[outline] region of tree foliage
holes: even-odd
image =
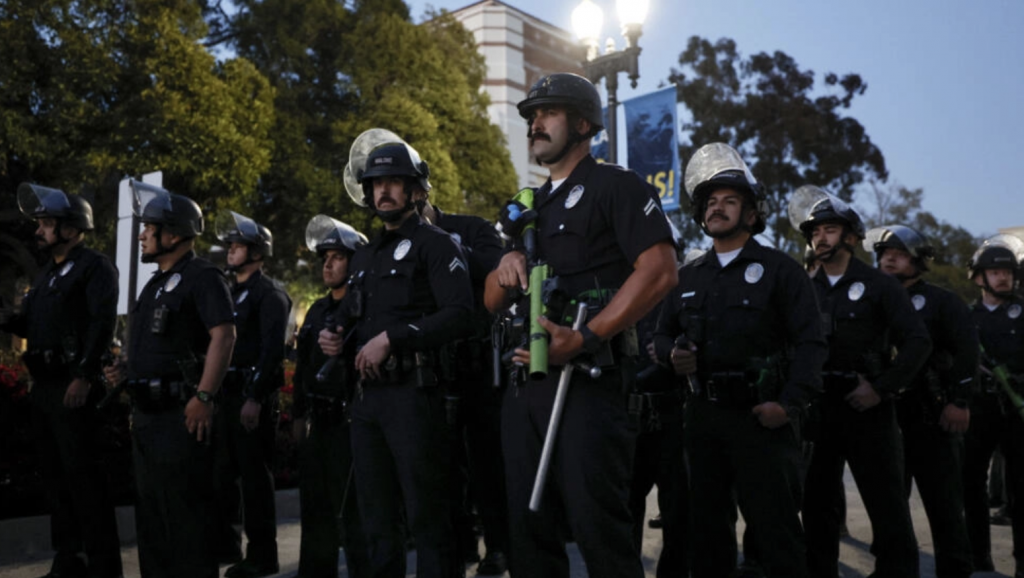
[[[101,0],[6,1],[0,4],[0,147],[0,190],[4,191],[1,211],[15,210],[14,192],[20,182],[31,181],[82,194],[94,204],[100,246],[111,245],[115,220],[117,184],[121,177],[163,169],[166,184],[208,206],[219,196],[250,196],[260,175],[268,169],[270,158],[270,127],[273,121],[273,92],[265,79],[248,61],[234,58],[220,63],[198,43],[207,31],[197,6],[189,2]]]
[[[823,78],[824,91],[815,90],[815,72],[801,68],[792,57],[780,51],[770,54],[763,52],[745,58],[739,53],[733,40],[721,39],[716,42],[693,36],[679,57],[679,69],[672,68],[670,81],[676,85],[678,97],[693,117],[682,126],[685,136],[679,150],[684,163],[702,145],[716,141],[727,142],[741,153],[757,178],[767,186],[769,209],[769,235],[776,246],[797,253],[804,246],[785,218],[788,199],[792,191],[805,184],[817,184],[849,201],[856,186],[867,178],[882,180],[888,177],[884,157],[857,120],[844,114],[855,98],[865,93],[867,85],[859,75],[826,73]],[[683,211],[689,210],[684,199]]]
[[[410,21],[407,7],[401,1],[356,2],[350,7],[332,0],[311,0],[299,3],[288,0],[242,0],[234,13],[208,9],[208,19],[232,49],[252,62],[271,80],[277,91],[275,137],[272,166],[259,183],[259,202],[239,208],[268,225],[276,234],[275,273],[286,278],[297,274],[292,268],[297,259],[308,258],[302,236],[306,221],[321,211],[348,222],[367,233],[375,224],[369,211],[355,206],[345,192],[342,177],[351,144],[362,131],[379,126],[396,132],[418,150],[431,169],[431,201],[449,211],[495,216],[498,205],[516,187],[516,178],[499,129],[488,121],[486,96],[481,90],[486,68],[471,34],[449,15],[438,14],[419,27]]]

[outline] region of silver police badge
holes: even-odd
[[[583,195],[584,191],[584,187],[581,185],[576,185],[569,193],[565,201],[564,206],[566,209],[570,209],[574,207],[579,201]]]
[[[248,290],[246,288],[239,296],[236,301],[236,305],[241,303],[247,298],[248,294]]]
[[[755,284],[763,277],[764,271],[763,265],[759,263],[750,263],[745,271],[744,276],[745,281],[749,284]]]
[[[863,295],[865,291],[865,285],[861,282],[858,281],[853,283],[850,287],[848,291],[848,298],[852,301],[858,301]]]
[[[911,301],[916,311],[922,310],[926,303],[926,299],[924,295],[919,294],[913,296]]]
[[[174,273],[166,282],[163,288],[164,291],[169,292],[173,291],[180,283],[181,279],[181,275],[178,273]]]
[[[74,261],[68,261],[61,270],[60,272],[60,276],[66,276],[72,269],[74,265]]]
[[[1022,314],[1022,309],[1021,305],[1017,304],[1013,304],[1007,309],[1007,314],[1010,319],[1017,319]]]
[[[403,259],[409,252],[412,244],[410,240],[404,238],[398,245],[395,250],[393,254],[393,260],[399,261]]]

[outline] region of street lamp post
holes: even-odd
[[[617,5],[619,18],[626,43],[625,49],[621,51],[616,50],[614,39],[608,38],[604,55],[598,55],[598,35],[600,34],[603,17],[601,9],[590,0],[583,0],[574,11],[572,18],[575,32],[587,49],[584,72],[588,79],[597,84],[604,79],[608,97],[607,102],[607,112],[608,160],[612,163],[617,163],[617,106],[618,72],[626,72],[630,79],[632,88],[636,88],[639,75],[639,56],[641,49],[638,44],[638,40],[642,33],[642,22],[646,15],[648,5],[647,0],[618,0]]]

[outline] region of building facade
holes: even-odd
[[[548,170],[532,163],[528,151],[526,121],[519,116],[516,104],[524,99],[530,86],[541,77],[552,72],[571,72],[582,74],[583,48],[570,33],[498,0],[481,0],[451,13],[474,35],[478,48],[487,63],[487,74],[484,88],[492,100],[488,110],[492,122],[498,126],[505,135],[520,187],[541,185],[548,177]]]

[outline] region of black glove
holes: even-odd
[[[523,231],[528,225],[536,220],[537,216],[537,212],[532,209],[527,209],[525,205],[517,201],[511,200],[501,210],[496,228],[501,235],[507,239],[517,239],[522,236]]]

